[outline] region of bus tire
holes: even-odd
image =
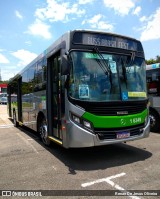
[[[13,121],[14,127],[18,127],[19,126],[16,118],[16,112],[14,110],[13,115]]]
[[[160,116],[157,111],[153,110],[155,109],[150,108],[149,112],[150,122],[150,128],[152,132],[156,132],[160,130]]]
[[[51,145],[50,144],[50,141],[48,137],[47,124],[46,119],[44,117],[40,117],[42,118],[39,118],[38,123],[38,132],[43,143],[47,146]]]

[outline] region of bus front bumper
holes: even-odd
[[[132,141],[148,137],[150,132],[150,120],[148,120],[148,122],[146,126],[142,129],[142,133],[139,135],[129,137],[121,139],[108,139],[100,140],[97,134],[95,134],[84,129],[77,125],[71,121],[67,126],[67,132],[69,133],[66,133],[65,140],[63,140],[63,146],[66,148],[74,148],[89,147],[106,145],[120,143],[125,142]]]

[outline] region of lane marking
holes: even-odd
[[[81,184],[82,187],[87,187],[93,185],[97,183],[105,182],[107,183],[116,189],[116,190],[123,191],[127,192],[127,190],[126,190],[122,187],[117,184],[116,184],[112,181],[110,180],[113,179],[124,176],[125,175],[127,174],[125,173],[121,173],[116,175],[115,175],[105,178],[100,179],[90,182]],[[129,195],[125,195],[133,199],[140,199],[140,197]]]
[[[29,142],[28,143],[27,139],[24,138],[21,134],[17,133],[16,133],[22,140],[34,150],[34,152],[39,153],[35,147]]]
[[[35,137],[33,138],[29,138],[27,139],[28,141],[39,140],[39,138]]]
[[[106,182],[116,189],[120,191],[128,192],[126,191],[128,190],[126,190],[122,187],[117,184],[116,185],[113,181],[107,180]],[[140,199],[140,197],[128,195],[125,195],[133,199]]]
[[[126,175],[126,173],[121,173],[119,174],[105,178],[104,178],[97,180],[87,183],[84,183],[80,186],[85,187],[90,186],[96,183],[105,182],[111,179],[112,179]]]
[[[5,125],[0,125],[0,128],[9,128],[14,127],[14,124],[9,124]]]
[[[56,167],[52,166],[52,167],[56,172],[57,168]]]

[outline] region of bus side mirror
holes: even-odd
[[[69,87],[69,82],[70,78],[69,74],[65,76],[65,88],[68,89]]]
[[[63,55],[62,57],[61,64],[61,70],[62,74],[60,75],[68,75],[69,73],[69,62],[67,58],[67,55]]]

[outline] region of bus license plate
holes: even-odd
[[[121,139],[130,137],[130,132],[117,132],[117,139]]]

